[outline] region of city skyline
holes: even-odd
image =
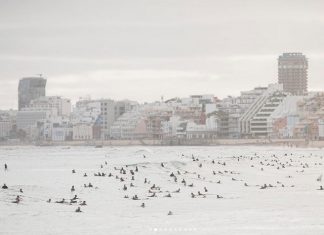
[[[270,1],[245,1],[244,3],[235,1],[165,1],[157,4],[147,1],[136,4],[129,1],[114,2],[108,1],[84,2],[80,3],[75,1],[63,2],[54,5],[46,1],[32,1],[35,4],[0,1],[2,6],[0,10],[0,34],[2,41],[0,48],[0,79],[2,87],[0,94],[0,109],[15,109],[17,105],[17,85],[20,78],[42,73],[48,81],[47,95],[58,95],[70,98],[73,103],[81,96],[90,95],[94,98],[131,99],[141,102],[159,100],[161,96],[172,98],[176,96],[185,97],[191,94],[202,94],[211,93],[221,98],[231,95],[236,96],[240,91],[277,82],[277,57],[284,52],[302,52],[309,60],[309,91],[324,90],[324,85],[322,81],[323,73],[324,46],[320,43],[324,38],[323,28],[324,20],[320,10],[324,7],[323,1]]]

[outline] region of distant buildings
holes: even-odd
[[[109,99],[100,99],[98,100],[84,99],[77,102],[71,116],[71,120],[74,126],[78,125],[84,129],[86,125],[90,125],[93,129],[92,137],[95,139],[111,139],[111,127],[117,119],[125,113],[131,111],[138,105],[137,102],[125,100],[121,101],[116,101]],[[114,129],[113,133],[116,134],[116,129]],[[85,125],[80,125],[84,123]]]
[[[113,139],[141,139],[146,138],[148,137],[148,133],[147,129],[146,120],[142,113],[140,111],[136,110],[132,110],[132,111],[122,114],[113,124],[110,129],[110,137]]]
[[[307,94],[307,81],[308,73],[307,75],[308,66],[308,62],[306,56],[301,53],[283,53],[283,55],[279,56],[278,61],[278,83],[283,84],[283,88],[284,92],[288,92],[294,95],[303,95]]]
[[[46,95],[45,86],[46,88],[46,79],[45,79],[41,77],[25,77],[27,78],[23,78],[19,81],[18,92],[18,110],[20,110],[23,108],[28,107],[31,101],[38,98]]]
[[[140,104],[134,101],[124,100],[100,99],[92,100],[90,97],[78,100],[72,110],[71,100],[57,96],[45,96],[46,79],[40,77],[32,77],[24,78],[19,81],[19,111],[8,111],[0,112],[0,140],[17,139],[25,141],[83,141],[121,139],[119,140],[148,139],[161,140],[161,143],[171,144],[188,143],[197,143],[219,138],[291,138],[324,139],[324,93],[307,93],[307,73],[308,65],[307,58],[301,53],[285,53],[278,58],[278,84],[270,84],[264,87],[257,87],[251,90],[241,92],[239,96],[229,96],[220,100],[212,94],[200,94],[182,98],[177,97],[163,101]]]
[[[0,110],[0,140],[3,140],[9,138],[14,125],[15,125],[15,119],[11,113],[1,112]]]
[[[255,96],[254,94],[253,97],[255,97],[254,101],[248,106],[244,113],[240,116],[239,121],[239,127],[240,137],[250,137],[252,136],[251,127],[251,123],[253,119],[258,113],[266,103],[271,96],[275,93],[283,90],[283,89],[282,85],[278,84],[270,84],[267,88],[259,89],[255,89],[255,91],[257,91],[259,95]]]
[[[44,96],[31,100],[29,105],[28,106],[29,109],[54,109],[54,113],[55,111],[58,116],[63,116],[67,117],[70,116],[71,110],[71,103],[70,99],[63,98],[58,96]]]

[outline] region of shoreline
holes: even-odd
[[[146,140],[107,140],[103,141],[99,140],[94,141],[51,141],[34,143],[26,142],[0,142],[0,147],[4,146],[91,146],[99,148],[105,146],[276,146],[299,147],[311,147],[324,148],[324,140],[308,141],[303,140],[305,139],[272,139],[268,140],[262,139],[224,139],[202,140],[167,141],[159,140],[148,139]]]

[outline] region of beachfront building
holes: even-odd
[[[88,123],[77,123],[79,124],[74,124],[72,129],[73,133],[73,140],[79,140],[88,141],[93,139],[93,125]]]
[[[293,138],[294,136],[294,131],[300,121],[300,118],[298,114],[291,114],[281,117],[275,117],[273,118],[272,127],[272,132],[271,137],[276,138]]]
[[[54,123],[52,127],[52,141],[69,141],[73,139],[73,129],[71,124],[67,124],[61,123],[62,124],[56,123]]]
[[[117,119],[125,113],[130,112],[138,106],[137,102],[126,100],[120,101],[116,101],[109,99],[105,99],[91,100],[90,98],[86,98],[78,101],[73,111],[72,116],[73,123],[79,124],[80,123],[91,124],[94,129],[93,137],[96,139],[111,139],[111,127]]]
[[[271,116],[282,102],[287,95],[282,92],[277,92],[268,97],[266,101],[259,110],[254,116],[251,121],[251,133],[252,137],[267,137],[272,133],[272,129]]]
[[[324,119],[319,119],[318,122],[319,137],[320,140],[324,140]]]
[[[162,122],[162,125],[163,139],[182,139],[186,138],[186,133],[188,120],[183,120],[181,117],[177,116],[171,116],[169,120],[167,121]]]
[[[262,88],[263,89],[257,89],[258,95],[256,95],[253,102],[249,105],[247,107],[244,112],[239,119],[239,127],[240,137],[250,137],[252,136],[251,127],[251,121],[260,110],[274,93],[277,92],[283,91],[283,89],[282,85],[278,84],[270,84],[266,89]]]
[[[137,103],[132,101],[126,100],[120,101],[116,101],[109,99],[102,99],[97,101],[101,102],[100,103],[100,107],[101,113],[100,112],[101,124],[100,122],[101,128],[101,138],[104,139],[109,139],[111,138],[110,133],[110,128],[117,119],[122,115],[127,112],[129,112],[137,106]]]
[[[36,99],[30,101],[30,103],[28,106],[29,110],[34,109],[38,110],[43,109],[53,109],[57,110],[55,112],[57,116],[63,116],[67,117],[70,116],[71,112],[71,103],[70,99],[63,98],[59,96],[43,96]]]
[[[217,137],[217,130],[213,129],[209,129],[207,125],[203,124],[197,124],[191,121],[190,120],[187,124],[186,129],[186,139],[190,140],[195,139],[213,139]]]
[[[262,87],[258,87],[254,89],[249,91],[245,91],[241,92],[240,96],[236,97],[229,96],[220,101],[216,103],[216,108],[214,108],[214,111],[222,111],[220,112],[214,112],[214,114],[218,114],[219,124],[219,135],[225,138],[241,138],[240,125],[240,119],[244,113],[251,105],[267,88]],[[210,117],[212,112],[205,113]],[[207,105],[206,108],[211,109]]]
[[[134,110],[134,111],[127,112],[121,115],[113,124],[110,128],[110,137],[113,139],[143,139],[148,137],[148,133],[146,127],[146,120],[138,110]]]
[[[292,137],[292,130],[299,120],[299,116],[297,119],[297,107],[298,102],[304,98],[303,96],[290,96],[286,92],[278,91],[270,96],[261,108],[255,115],[251,121],[251,133],[253,137],[275,137],[279,135],[273,130],[279,130],[286,137]],[[286,127],[281,125],[285,124],[284,120],[279,120],[286,117]]]
[[[308,140],[315,140],[320,138],[321,126],[322,121],[320,121],[324,119],[324,92],[319,92],[315,93],[311,93],[302,100],[298,102],[298,113],[300,117],[300,121],[296,127],[294,131],[294,137],[299,138],[304,138]]]

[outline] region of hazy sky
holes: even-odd
[[[309,90],[324,90],[324,0],[209,0],[140,0],[90,1],[74,0],[36,1],[0,0],[0,109],[16,108],[18,80],[22,77],[43,73],[48,80],[47,87],[47,95],[59,95],[70,98],[75,101],[81,96],[89,95],[93,98],[133,99],[141,102],[157,100],[163,95],[167,99],[176,96],[184,97],[193,94],[210,93],[222,98],[228,95],[238,95],[241,90],[249,90],[256,86],[263,86],[277,81],[277,56],[283,52],[303,52],[309,59]]]

